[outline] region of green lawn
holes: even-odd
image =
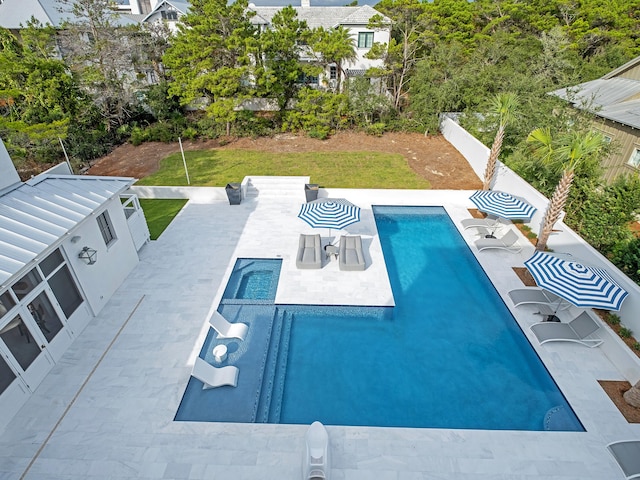
[[[371,152],[277,153],[245,150],[208,150],[184,152],[192,186],[217,186],[222,187],[231,182],[241,182],[246,175],[265,176],[309,176],[312,183],[316,183],[324,187],[345,188],[427,189],[431,187],[427,180],[419,177],[410,168],[402,155]],[[178,186],[186,186],[187,183],[181,154],[177,153],[162,160],[160,170],[156,173],[138,181],[137,185]]]
[[[167,227],[187,202],[187,200],[179,199],[140,199],[140,204],[144,212],[150,232],[151,239],[156,240]]]

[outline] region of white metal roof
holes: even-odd
[[[125,190],[134,182],[133,178],[48,175],[41,175],[0,196],[0,285],[4,283],[75,228],[90,215],[100,209],[109,199]]]

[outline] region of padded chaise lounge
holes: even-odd
[[[312,235],[300,234],[299,247],[296,259],[296,266],[300,269],[320,269],[322,266],[322,258],[321,239],[319,234],[310,234]]]
[[[339,260],[339,269],[347,271],[360,271],[365,270],[365,261],[362,248],[361,236],[342,236],[340,240],[338,260]]]
[[[227,385],[235,387],[237,385],[237,381],[239,370],[236,366],[214,367],[204,360],[198,357],[195,362],[192,372],[192,376],[203,382],[203,390]]]

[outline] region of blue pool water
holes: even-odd
[[[279,259],[264,259],[238,258],[223,294],[223,300],[235,299],[268,300],[274,300],[282,261]]]
[[[309,424],[317,419],[327,425],[350,425],[441,428],[584,431],[580,423],[448,216],[440,207],[374,207],[375,218],[397,307],[393,308],[323,307],[268,305],[222,305],[222,313],[232,321],[244,321],[250,324],[248,339],[231,345],[229,362],[240,367],[238,386],[202,391],[200,382],[191,378],[176,420],[229,421]],[[200,355],[211,363],[211,348],[220,342],[211,331]],[[234,292],[243,291],[241,276],[236,276]],[[258,297],[265,288],[249,289]],[[253,283],[251,275],[245,284]]]

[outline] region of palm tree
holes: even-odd
[[[487,163],[484,175],[483,190],[489,190],[496,171],[497,163],[503,142],[506,125],[516,116],[516,112],[519,106],[519,101],[517,95],[513,93],[502,93],[497,95],[490,101],[491,112],[499,117],[499,125],[490,153]]]
[[[574,131],[560,137],[557,142],[553,138],[549,129],[538,128],[532,131],[527,138],[527,142],[534,144],[534,156],[544,163],[550,162],[559,165],[562,170],[562,174],[546,210],[536,246],[536,250],[542,251],[546,249],[548,239],[566,204],[575,175],[576,168],[583,162],[604,152],[607,146],[607,142],[602,134],[592,131],[586,132]]]

